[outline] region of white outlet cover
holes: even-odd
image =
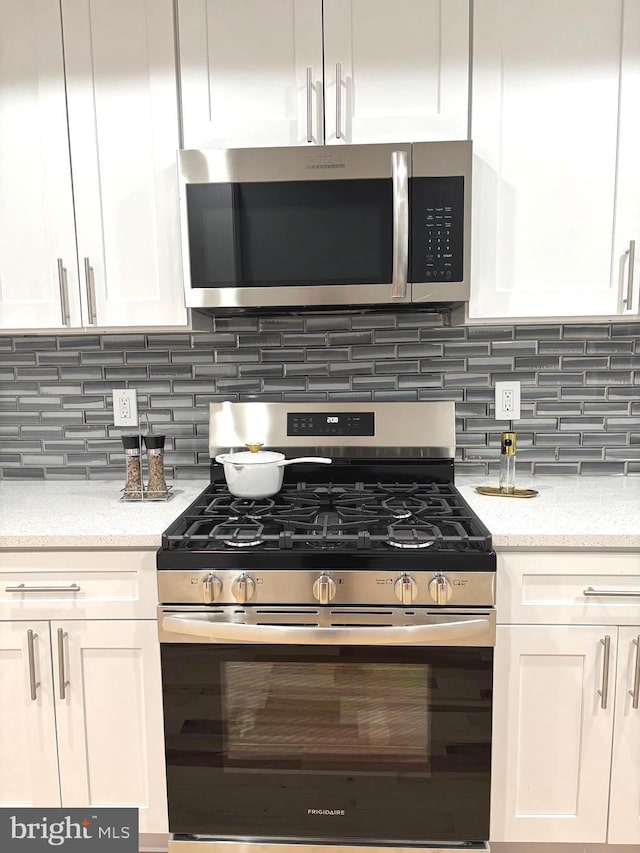
[[[137,393],[135,389],[113,389],[113,407],[114,417],[113,421],[115,426],[132,427],[137,427],[138,423],[137,402]]]
[[[520,381],[495,382],[495,420],[516,420],[520,418]],[[507,405],[505,394],[511,399],[511,404]]]

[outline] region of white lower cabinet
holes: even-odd
[[[156,622],[155,551],[143,549],[103,549],[70,548],[54,550],[0,550],[0,806],[37,806],[46,807],[127,806],[139,808],[139,832],[149,836],[168,832],[165,774],[160,655]]]
[[[0,623],[0,767],[0,805],[81,806],[131,806],[139,808],[139,824],[141,833],[166,833],[167,825],[159,651],[155,621],[148,620],[68,620]]]
[[[640,706],[640,641],[640,553],[503,553],[498,555],[498,623],[495,656],[491,828],[491,841],[513,843],[535,842],[633,845],[640,850]]]
[[[0,806],[132,806],[139,809],[140,832],[167,832],[166,801],[162,739],[162,699],[160,687],[160,659],[155,621],[141,620],[112,620],[73,621],[0,623],[0,730]]]
[[[632,844],[640,847],[640,626],[618,628],[618,656],[612,761],[608,840],[612,844]]]
[[[49,626],[47,621],[27,622],[0,622],[0,807],[30,806],[53,807],[61,805],[58,771]]]

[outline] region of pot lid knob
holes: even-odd
[[[256,453],[260,451],[260,449],[263,445],[263,443],[246,443],[245,445],[249,450],[252,453]]]

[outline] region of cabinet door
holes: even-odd
[[[616,628],[585,626],[510,626],[498,628],[495,657],[491,837],[492,841],[527,842],[585,842],[600,843],[606,840],[609,779],[615,686]],[[609,672],[606,708],[601,695],[605,671]],[[608,671],[605,660],[604,636],[610,637]]]
[[[0,622],[0,807],[55,807],[61,805],[58,772],[49,629],[49,622]]]
[[[474,7],[474,36],[472,114],[474,156],[471,317],[502,317],[614,315],[637,310],[637,289],[631,305],[625,304],[630,239],[640,240],[640,211],[639,174],[640,121],[637,106],[640,101],[640,3],[636,0],[540,0],[534,4],[525,0],[477,0]]]
[[[95,621],[52,622],[52,635],[55,653],[56,708],[62,804],[69,807],[118,805],[139,807],[140,831],[147,833],[167,832],[167,823],[160,665],[156,621]],[[65,699],[60,698],[60,674],[64,669]],[[60,652],[64,663],[60,668]]]
[[[620,628],[618,658],[615,713],[608,838],[609,844],[628,844],[640,848],[640,707],[634,708],[634,690],[640,696],[640,625],[632,628]]]
[[[181,325],[187,323],[181,272],[176,154],[179,143],[173,12],[172,0],[62,0],[68,99],[69,123],[78,246],[85,314],[88,325],[111,326]]]
[[[68,140],[62,41],[58,0],[0,0],[0,328],[8,329],[77,326],[81,324]]]
[[[325,109],[326,143],[357,143],[468,139],[469,0],[395,0],[324,0]]]
[[[184,148],[285,146],[312,143],[321,144],[324,140],[323,109],[322,0],[179,0],[179,35]]]

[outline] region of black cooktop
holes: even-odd
[[[264,568],[325,568],[330,565],[358,568],[439,569],[494,570],[495,564],[490,533],[466,503],[453,484],[412,480],[382,482],[373,479],[365,482],[286,482],[278,494],[270,498],[250,500],[233,497],[222,482],[213,482],[165,532],[157,561],[160,569],[257,567]]]

